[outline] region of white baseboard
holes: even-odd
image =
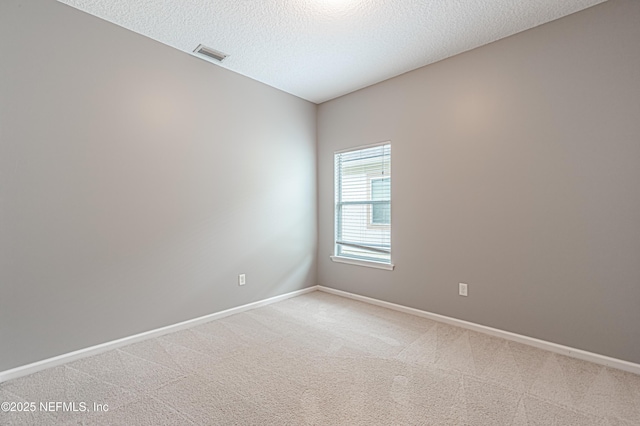
[[[229,309],[186,321],[82,349],[0,372],[0,383],[13,379],[29,375],[45,369],[57,366],[83,358],[98,354],[147,339],[161,336],[207,322],[271,304],[317,290],[410,314],[441,322],[525,344],[556,353],[634,373],[640,375],[640,364],[630,362],[570,347],[549,342],[490,327],[380,300],[322,286],[312,286],[307,288]]]
[[[640,374],[640,364],[630,362],[570,347],[534,338],[498,329],[425,311],[400,305],[339,290],[322,286],[317,286],[317,290],[375,305],[445,323],[512,341],[532,346],[559,354],[637,374]]]
[[[250,310],[304,294],[318,290],[316,285],[310,287],[229,309],[160,328],[82,349],[0,372],[0,383],[13,379],[32,374],[42,370],[60,365],[83,358],[98,354],[147,339],[157,337],[201,324],[207,322]]]

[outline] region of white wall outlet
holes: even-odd
[[[238,277],[238,285],[242,286],[246,284],[246,279],[245,274],[239,274]]]
[[[468,296],[468,285],[465,283],[459,283],[459,295],[462,296]]]

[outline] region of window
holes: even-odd
[[[391,260],[391,144],[383,143],[335,153],[335,244],[333,260],[335,261],[381,267],[385,269],[392,269]]]

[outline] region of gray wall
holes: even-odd
[[[640,1],[612,0],[584,11],[320,105],[318,112],[319,228],[319,284],[640,363]],[[392,247],[396,271],[390,272],[331,262],[333,226],[332,151],[385,140],[392,140]],[[469,283],[469,295],[466,299],[457,295],[458,282]]]
[[[0,0],[0,371],[13,367],[316,284],[316,106],[51,0]],[[247,286],[237,286],[237,273],[247,273]]]

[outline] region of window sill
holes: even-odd
[[[372,261],[354,259],[338,256],[330,256],[331,260],[338,263],[350,264],[360,266],[373,268],[386,270],[390,271],[394,269],[395,265],[394,264],[390,264]]]

